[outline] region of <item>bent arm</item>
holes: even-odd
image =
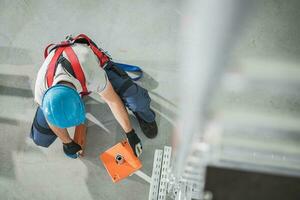
[[[129,118],[128,113],[123,103],[120,98],[116,93],[113,88],[110,82],[108,80],[106,88],[101,92],[99,93],[102,99],[107,103],[116,119],[126,133],[130,132],[132,129],[132,127]]]
[[[54,133],[60,138],[62,142],[66,144],[67,143],[73,142],[72,141],[71,137],[70,137],[68,132],[66,128],[61,128],[54,126],[49,123],[48,124],[49,126]]]

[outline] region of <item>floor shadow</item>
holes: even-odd
[[[33,98],[32,90],[26,89],[17,88],[13,87],[1,86],[0,84],[0,93],[1,95],[16,96],[24,97],[29,98]]]
[[[5,102],[7,101],[1,98],[1,111],[2,109],[0,120],[0,138],[1,142],[0,149],[1,154],[0,157],[0,177],[4,177],[12,179],[16,178],[15,177],[15,170],[13,157],[13,153],[18,152],[25,152],[27,147],[26,144],[26,140],[29,135],[31,124],[27,121],[22,121],[27,117],[17,118],[16,120],[16,116],[22,116],[22,112],[28,113],[31,108],[28,107],[31,103],[33,96],[32,90],[30,88],[30,80],[28,76],[20,75],[16,75],[4,74],[0,73],[0,97],[2,98],[2,95],[7,95],[11,96],[16,97],[11,100],[19,104],[16,108],[21,108],[23,109],[16,110],[11,102]],[[2,59],[3,55],[0,56],[0,64],[3,60]],[[1,54],[1,50],[4,50],[0,48],[0,55]],[[25,97],[26,99],[21,98]]]
[[[30,89],[30,78],[27,76],[22,75],[6,74],[0,73],[0,85],[11,87],[13,87],[25,89]]]
[[[1,151],[0,160],[0,177],[4,177],[10,179],[14,179],[16,178],[14,162],[13,157],[13,152],[18,152],[25,148],[26,144],[25,145],[25,140],[28,134],[25,134],[28,132],[29,134],[30,126],[32,125],[26,122],[12,119],[0,118],[0,134],[0,140],[2,141],[0,147],[0,153]],[[26,133],[24,133],[24,130],[27,130]]]
[[[6,118],[0,117],[0,124],[7,124],[15,126],[18,126],[19,125],[19,121],[18,120]]]
[[[0,62],[1,64],[20,65],[24,65],[33,64],[33,59],[32,61],[31,57],[29,53],[29,50],[21,48],[10,47],[4,46],[0,46]]]
[[[164,101],[177,108],[177,105],[172,102],[159,94],[155,92],[151,91],[149,91],[149,93],[157,97],[158,98],[163,100]]]
[[[158,81],[157,81],[151,76],[147,73],[148,72],[143,71],[143,77],[138,81],[137,82],[139,85],[145,88],[149,91],[151,91],[157,88],[159,85]]]
[[[0,74],[0,95],[17,96],[28,98],[33,98],[33,93],[30,87],[30,80],[28,76],[18,75],[4,74]]]

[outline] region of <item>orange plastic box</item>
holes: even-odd
[[[140,161],[134,154],[127,140],[125,140],[105,151],[104,153],[100,154],[99,158],[103,163],[107,171],[111,177],[113,182],[115,183],[129,176],[142,167],[142,163]]]

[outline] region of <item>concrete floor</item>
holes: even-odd
[[[93,38],[97,44],[108,51],[116,61],[143,66],[146,75],[139,83],[149,90],[153,108],[156,112],[159,131],[158,137],[152,140],[146,139],[141,132],[133,116],[132,123],[143,141],[144,152],[141,158],[144,172],[151,175],[154,150],[171,144],[171,135],[178,109],[179,95],[179,68],[177,55],[180,55],[180,50],[177,46],[180,19],[182,12],[178,1],[166,0],[140,1],[136,0],[124,1],[40,1],[18,0],[14,1],[0,0],[0,162],[0,199],[29,199],[33,200],[58,199],[115,199],[148,199],[149,184],[135,176],[129,178],[117,184],[113,184],[98,158],[99,154],[122,139],[122,131],[106,105],[91,98],[87,103],[87,108],[110,131],[108,132],[92,123],[89,123],[86,157],[79,160],[68,159],[63,155],[61,142],[58,140],[48,149],[36,147],[28,136],[36,106],[33,101],[33,90],[36,74],[43,61],[43,50],[48,43],[60,41],[68,34],[85,33]],[[299,90],[299,55],[300,51],[299,28],[299,1],[269,0],[257,0],[245,21],[241,21],[236,40],[232,47],[232,61],[229,71],[245,73],[250,83],[254,82],[258,86],[244,92],[225,91],[217,103],[216,108],[221,110],[230,123],[241,124],[236,134],[231,131],[225,138],[224,146],[237,147],[238,151],[242,148],[238,144],[251,146],[250,150],[262,148],[275,153],[282,152],[286,155],[292,152],[295,156],[299,156]],[[278,137],[274,137],[274,131],[269,135],[260,128],[252,132],[246,125],[258,122],[265,126],[284,128],[277,133]],[[288,168],[300,168],[285,162]],[[258,140],[264,145],[257,146]],[[252,143],[248,135],[254,138]],[[184,19],[188,23],[188,17]]]
[[[98,45],[109,51],[113,58],[118,61],[142,66],[145,72],[145,77],[139,83],[149,90],[152,98],[152,107],[156,111],[159,130],[158,137],[152,140],[145,138],[133,116],[132,123],[143,143],[144,152],[141,158],[143,165],[142,171],[151,176],[154,150],[170,144],[170,137],[176,113],[178,95],[175,90],[178,76],[178,66],[174,57],[178,25],[178,15],[176,11],[176,4],[172,1],[63,1],[9,1],[1,0],[0,5],[0,116],[0,199],[44,199],[115,199],[148,199],[149,184],[135,175],[117,184],[113,184],[98,158],[100,153],[117,143],[123,138],[122,131],[106,105],[90,99],[87,104],[87,108],[111,132],[109,133],[92,123],[89,123],[86,155],[83,159],[72,160],[63,155],[61,142],[57,140],[49,149],[36,147],[28,136],[36,106],[33,101],[33,90],[36,74],[43,61],[43,50],[48,43],[61,41],[69,33],[77,34],[84,33],[94,39]]]

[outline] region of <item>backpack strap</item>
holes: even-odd
[[[74,38],[74,40],[75,44],[77,39],[78,40],[82,38],[86,40],[88,45],[89,45],[91,49],[98,58],[100,62],[100,66],[103,68],[105,65],[110,59],[110,57],[105,53],[104,52],[104,51],[97,47],[95,43],[87,36],[85,34],[81,34],[79,35]]]
[[[50,44],[45,48],[44,53],[44,57],[46,60],[46,56],[47,57],[49,53],[48,50],[51,46],[56,45],[52,43]]]
[[[71,75],[75,78],[76,78],[76,74],[74,72],[70,62],[62,55],[61,55],[58,60],[57,62],[57,66],[58,64],[62,64],[60,65]]]
[[[85,76],[79,61],[74,51],[70,45],[74,44],[67,41],[65,41],[60,44],[55,46],[56,50],[48,66],[48,69],[46,75],[47,83],[48,87],[52,86],[57,66],[58,60],[64,51],[68,57],[75,75],[75,76],[79,81],[81,85],[82,89],[81,95],[85,95],[89,94],[86,84]],[[48,48],[53,45],[48,45],[45,50],[46,53],[44,55],[48,56]]]
[[[86,80],[84,74],[84,73],[81,66],[76,54],[75,53],[71,46],[67,46],[64,51],[68,57],[72,67],[77,79],[78,79],[82,87],[83,91],[80,93],[84,95],[88,93],[88,91],[86,85]]]
[[[60,47],[64,47],[73,45],[73,41],[69,40],[65,40],[67,41],[62,41],[62,42],[58,44],[54,44],[52,43],[47,46],[44,51],[44,57],[46,60],[46,58],[49,54],[50,52],[54,50],[59,48]],[[50,47],[51,47],[52,47],[51,49]],[[50,49],[49,51],[49,47]]]
[[[55,51],[54,55],[51,60],[48,66],[48,68],[46,74],[47,83],[48,87],[51,87],[52,86],[55,73],[57,65],[58,58],[59,58],[63,51],[64,51],[65,47],[60,47]]]

